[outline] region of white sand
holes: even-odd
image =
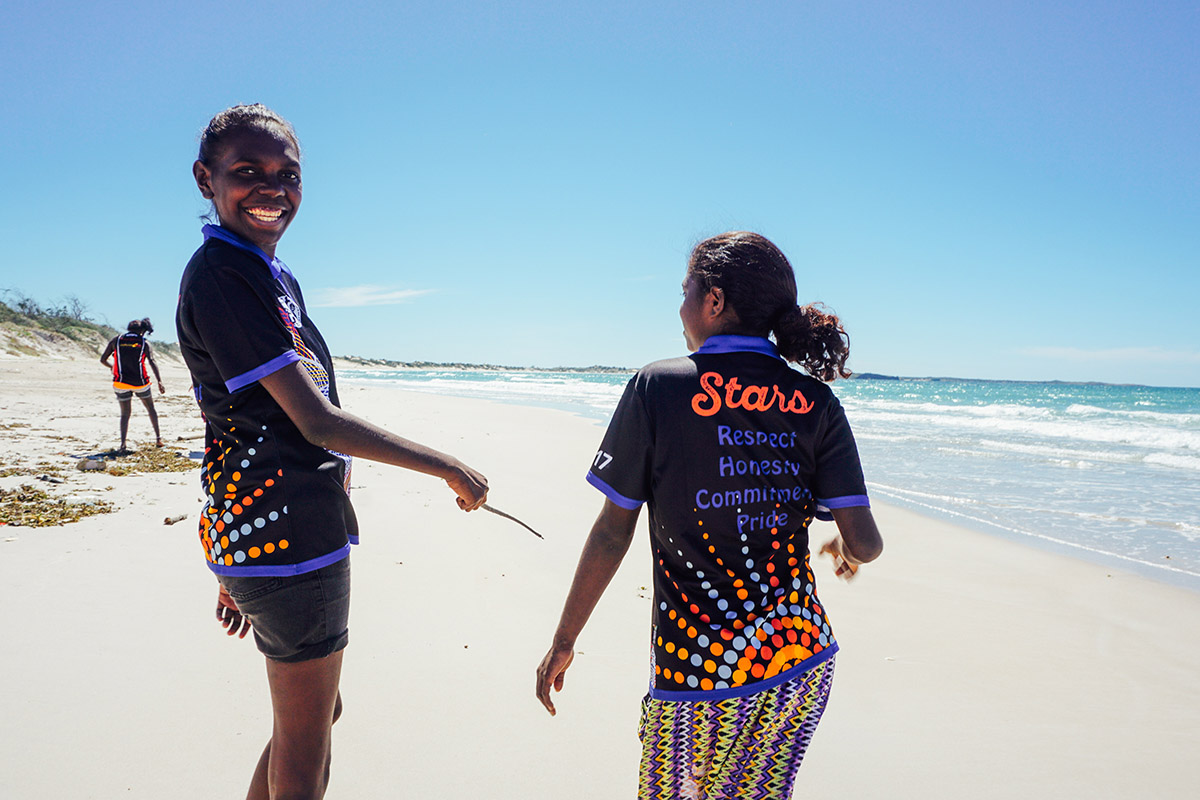
[[[602,430],[566,413],[348,385],[342,403],[368,419],[460,456],[490,476],[493,504],[527,520],[548,537],[544,542],[497,516],[458,512],[447,489],[433,479],[359,461],[352,481],[364,542],[354,553],[354,606],[343,683],[346,713],[337,726],[330,798],[632,798],[637,766],[636,721],[647,673],[650,572],[645,529],[589,625],[552,719],[533,697],[534,669],[548,645],[581,545],[602,498],[582,481]],[[894,508],[876,506],[886,553],[848,586],[832,579],[827,561],[818,560],[819,587],[841,644],[834,695],[799,778],[797,797],[908,798],[1192,798],[1200,791],[1200,594],[990,537]],[[117,476],[73,474],[57,491],[105,497],[120,504],[119,512],[53,528],[0,528],[0,601],[6,634],[0,639],[0,798],[239,798],[270,729],[263,662],[250,640],[228,640],[213,618],[216,583],[204,566],[194,527],[199,495],[195,474]],[[29,465],[116,446],[116,410],[102,366],[88,362],[0,361],[0,423],[30,425],[0,430],[0,465]],[[181,367],[167,364],[168,398],[158,402],[167,444],[183,451],[199,449],[201,427]],[[144,411],[135,403],[130,440],[151,442]],[[188,512],[188,521],[166,528],[163,517]],[[812,538],[823,541],[833,528],[818,524]],[[10,476],[0,488],[37,481]]]

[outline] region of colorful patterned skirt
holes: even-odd
[[[747,696],[707,702],[643,699],[639,735],[643,747],[639,778],[638,800],[784,800],[790,797],[796,774],[826,705],[833,678],[835,658],[830,658],[795,678],[774,688]]]

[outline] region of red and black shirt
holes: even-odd
[[[127,332],[114,338],[111,343],[114,355],[113,372],[114,388],[124,390],[139,390],[148,387],[150,382],[146,369],[146,362],[149,346],[141,333]]]

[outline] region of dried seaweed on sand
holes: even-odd
[[[113,512],[114,505],[106,501],[96,500],[74,501],[64,497],[56,497],[41,489],[28,485],[23,485],[16,489],[8,490],[0,489],[0,525],[35,527],[54,526],[77,521],[87,516]]]
[[[137,450],[127,452],[111,451],[94,455],[93,458],[102,458],[108,462],[107,474],[117,476],[141,473],[170,472],[183,472],[195,470],[199,467],[197,462],[173,450],[153,447],[143,447]]]

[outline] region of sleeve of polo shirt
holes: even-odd
[[[300,361],[291,333],[284,321],[275,296],[275,285],[264,269],[262,279],[231,267],[214,265],[201,280],[197,280],[191,288],[190,313],[194,328],[230,392],[235,392],[289,364]]]
[[[653,441],[651,423],[645,404],[637,385],[639,376],[634,376],[627,385],[587,476],[587,480],[617,506],[630,510],[636,509],[649,499]]]
[[[830,400],[822,433],[816,445],[815,456],[815,478],[812,490],[818,506],[817,517],[827,521],[832,519],[831,509],[870,505],[855,440],[843,409],[835,396],[830,392]]]

